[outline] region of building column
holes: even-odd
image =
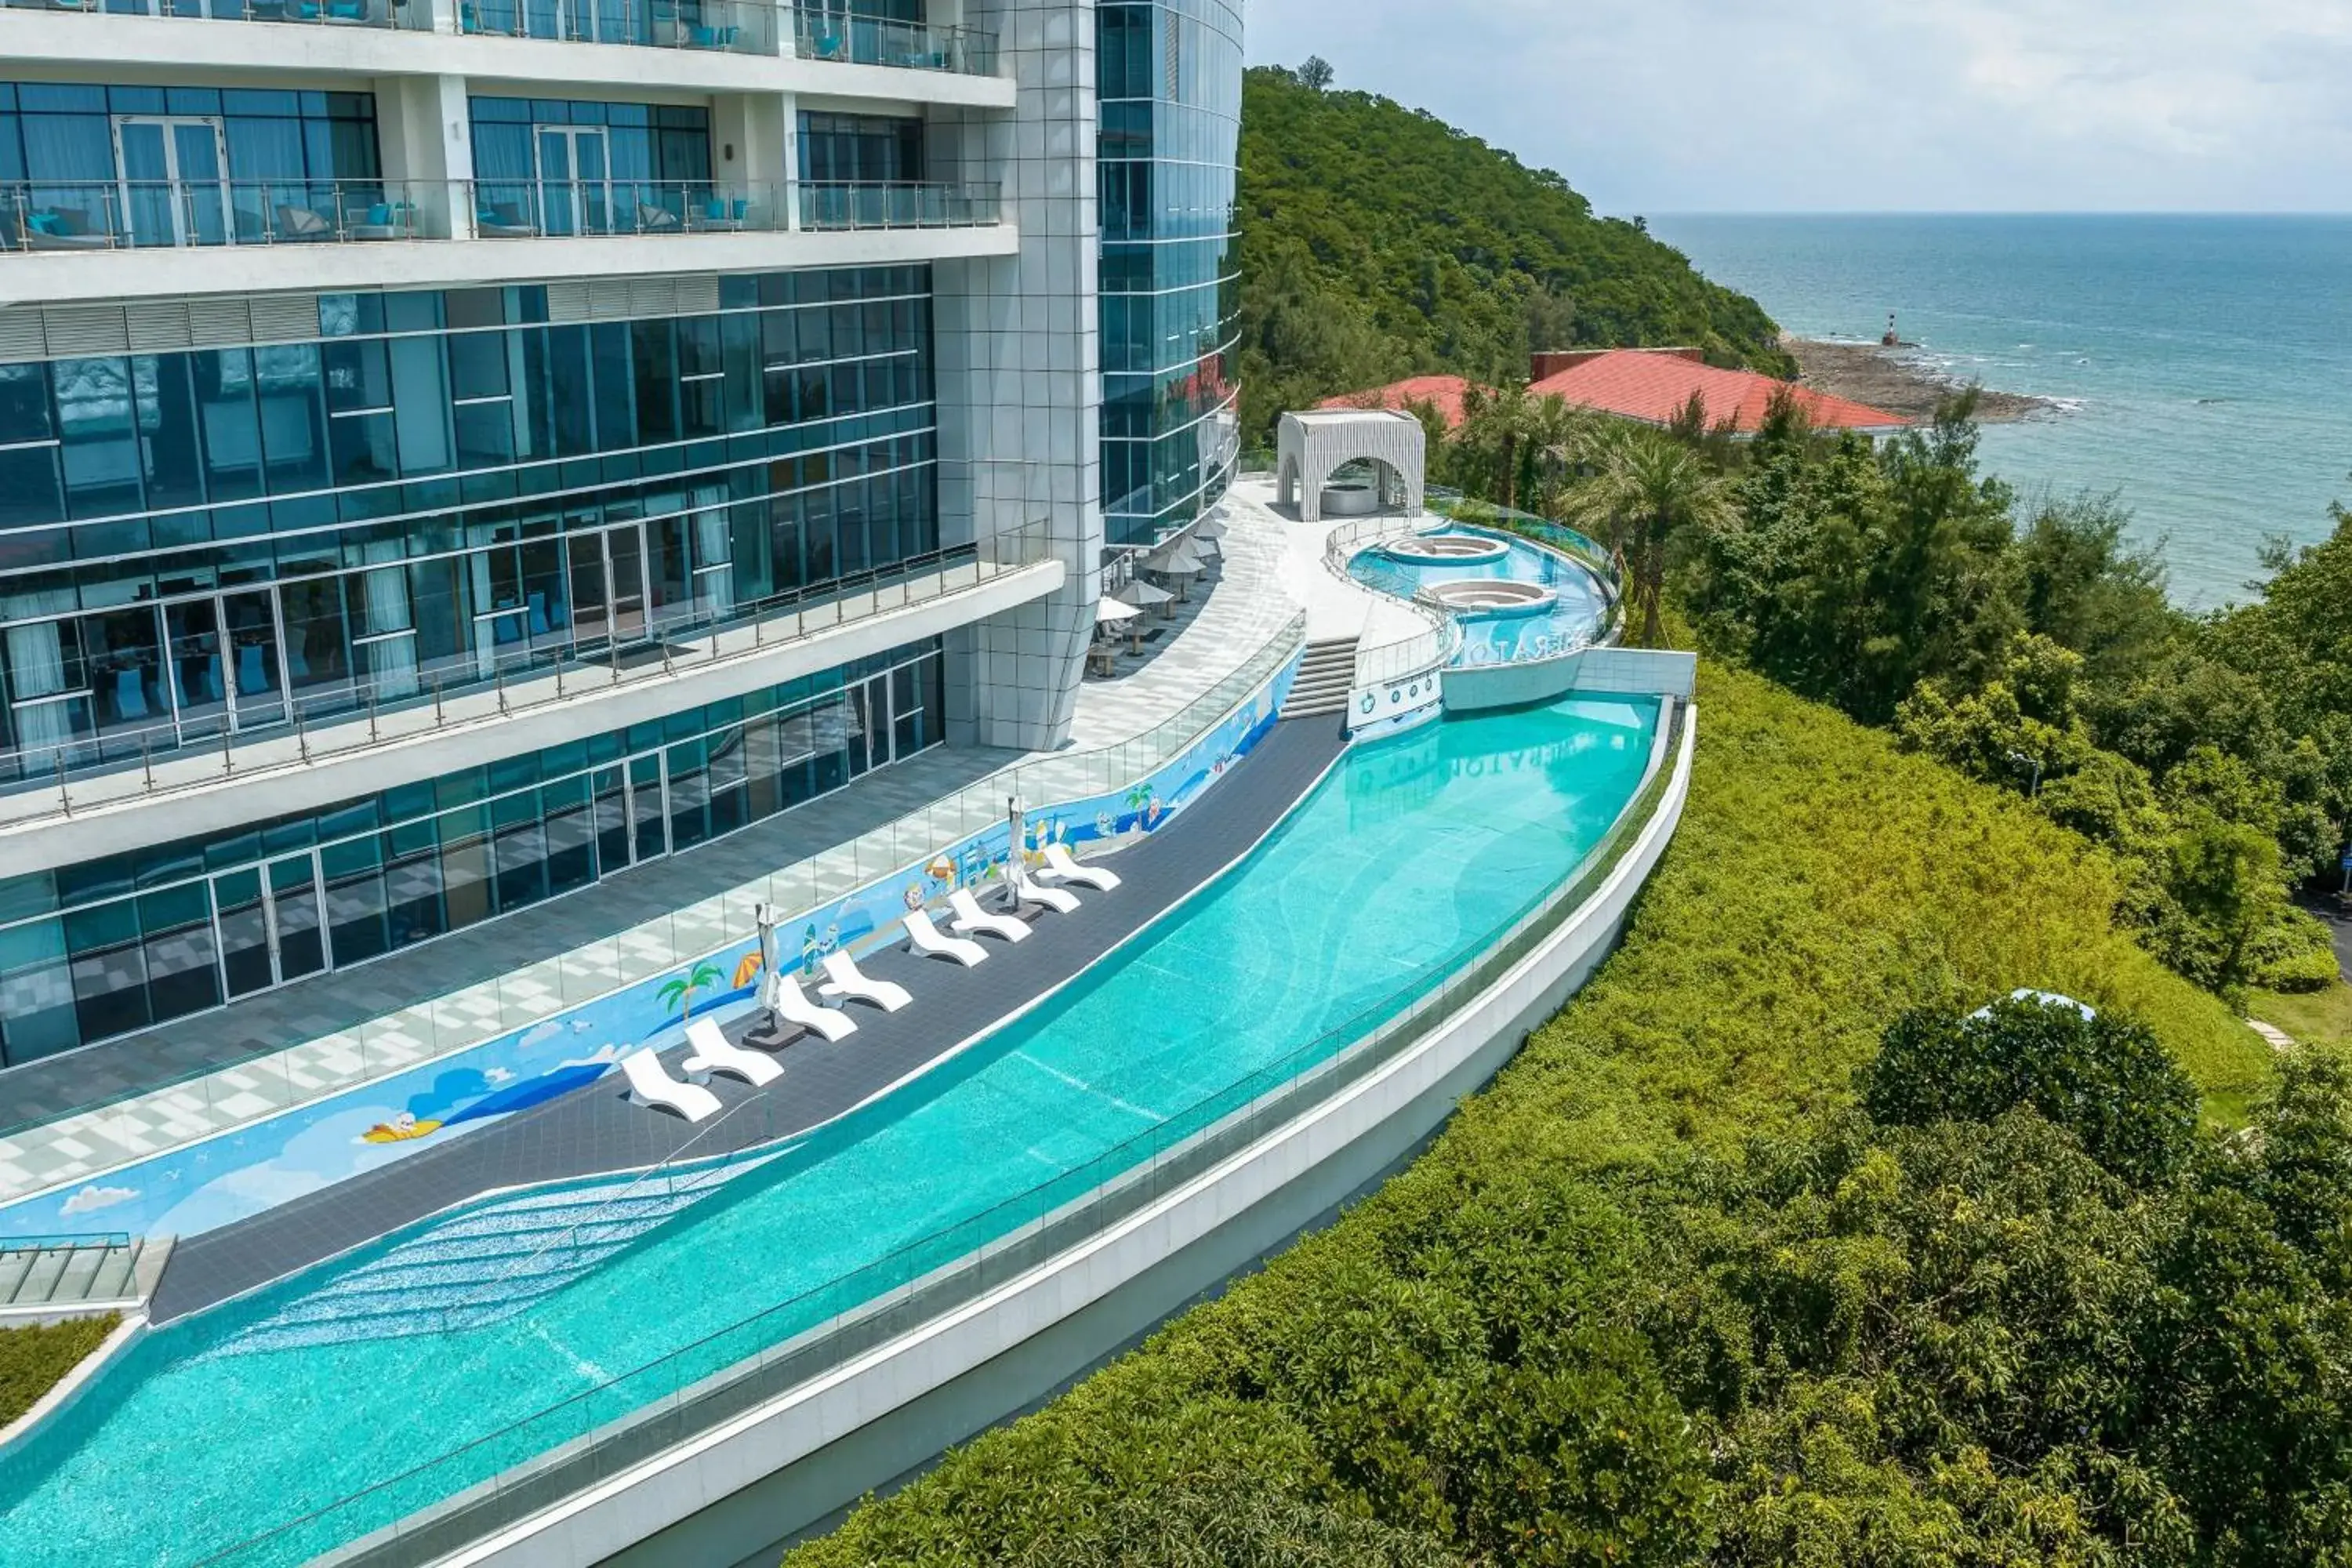
[[[711,134],[714,146],[714,179],[719,185],[742,187],[754,215],[764,213],[772,204],[781,204],[790,227],[797,228],[797,206],[791,189],[797,160],[797,107],[795,95],[769,93],[715,94],[711,101]]]
[[[964,110],[932,121],[930,178],[1002,182],[1006,216],[1020,227],[1018,256],[936,265],[934,329],[940,437],[942,542],[1003,542],[1033,523],[1070,572],[1066,587],[1048,599],[982,622],[949,644],[950,716],[971,744],[1054,751],[1068,742],[1101,587],[1104,528],[1100,501],[1100,409],[1095,6],[1092,0],[973,0],[963,23],[998,33],[1001,66],[1019,85],[1013,115]]]
[[[430,226],[453,238],[471,236],[472,208],[463,187],[472,179],[470,112],[467,79],[454,76],[378,78],[375,82],[380,155],[387,184],[405,184]]]

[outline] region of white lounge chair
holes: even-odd
[[[783,1068],[772,1058],[730,1043],[714,1022],[706,1017],[688,1024],[686,1036],[694,1054],[681,1063],[682,1071],[724,1072],[755,1087],[763,1087],[783,1077]]]
[[[624,1058],[621,1064],[634,1096],[641,1104],[672,1110],[690,1122],[698,1122],[720,1111],[721,1103],[716,1095],[705,1087],[671,1079],[653,1050],[642,1050]]]
[[[1047,846],[1044,852],[1045,866],[1039,875],[1039,880],[1071,883],[1090,887],[1106,893],[1120,887],[1122,878],[1106,869],[1080,865],[1065,844],[1055,843]]]
[[[1046,887],[1024,875],[1016,875],[1013,883],[1015,898],[1020,903],[1040,905],[1065,915],[1074,913],[1081,907],[1081,900],[1066,890]]]
[[[820,986],[820,996],[866,1001],[894,1014],[910,1005],[912,997],[904,987],[890,982],[872,980],[860,971],[853,956],[845,952],[837,952],[824,958],[823,967],[829,983]]]
[[[1026,923],[1012,915],[991,914],[982,909],[969,889],[959,889],[950,895],[950,906],[955,916],[951,930],[962,934],[992,934],[1013,943],[1026,940],[1033,933]]]
[[[805,994],[795,977],[788,974],[774,975],[771,992],[771,1008],[782,1022],[822,1036],[829,1042],[837,1042],[856,1030],[858,1025],[844,1012],[815,1004]]]
[[[940,931],[928,911],[917,910],[908,914],[903,921],[910,950],[922,955],[951,960],[968,968],[981,963],[988,957],[985,948],[976,942],[947,935]]]

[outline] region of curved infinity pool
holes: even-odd
[[[1595,641],[1604,622],[1607,603],[1601,585],[1581,565],[1517,538],[1507,538],[1507,551],[1501,559],[1489,563],[1409,563],[1391,558],[1376,546],[1359,552],[1349,563],[1350,576],[1379,592],[1409,600],[1431,584],[1498,579],[1538,585],[1554,593],[1554,602],[1539,615],[1464,615],[1456,617],[1465,637],[1454,662],[1457,667],[1509,663],[1558,656]],[[1450,526],[1425,533],[1423,537],[1505,538],[1486,531]]]
[[[1186,1111],[1263,1070],[1305,1071],[1349,1035],[1402,1009],[1570,874],[1639,788],[1656,721],[1655,703],[1575,701],[1451,721],[1351,752],[1245,861],[1059,994],[937,1069],[776,1157],[627,1198],[560,1231],[530,1215],[583,1199],[565,1189],[471,1206],[146,1338],[62,1417],[0,1461],[0,1559],[13,1567],[294,1563],[360,1538],[849,1309],[883,1288],[877,1259],[907,1276],[972,1250],[1192,1131]],[[955,974],[942,969],[916,1005],[954,1006]],[[543,1267],[551,1244],[568,1250],[566,1268]]]

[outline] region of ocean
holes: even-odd
[[[2307,543],[2328,532],[2328,503],[2352,490],[2352,217],[2137,216],[1685,216],[1650,219],[1651,232],[1684,250],[1706,276],[1754,296],[1790,333],[1875,341],[1894,310],[1903,337],[1951,374],[1996,388],[2060,400],[2060,412],[1984,431],[1984,463],[2027,495],[2116,491],[2133,512],[2139,542],[2162,542],[2173,599],[2199,609],[2253,597],[2263,539],[2281,533]]]

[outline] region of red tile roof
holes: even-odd
[[[1703,400],[1710,427],[1729,419],[1738,432],[1748,433],[1759,428],[1771,396],[1783,390],[1791,390],[1816,428],[1895,429],[1912,423],[1902,416],[1748,372],[1717,369],[1675,354],[1625,349],[1603,354],[1534,384],[1529,392],[1536,396],[1559,395],[1571,404],[1661,426],[1677,417],[1696,392]]]
[[[1328,399],[1319,405],[1325,409],[1379,408],[1404,411],[1411,403],[1433,404],[1444,416],[1449,429],[1458,429],[1465,419],[1465,400],[1471,384],[1465,377],[1447,375],[1431,375],[1404,380],[1384,387]]]

